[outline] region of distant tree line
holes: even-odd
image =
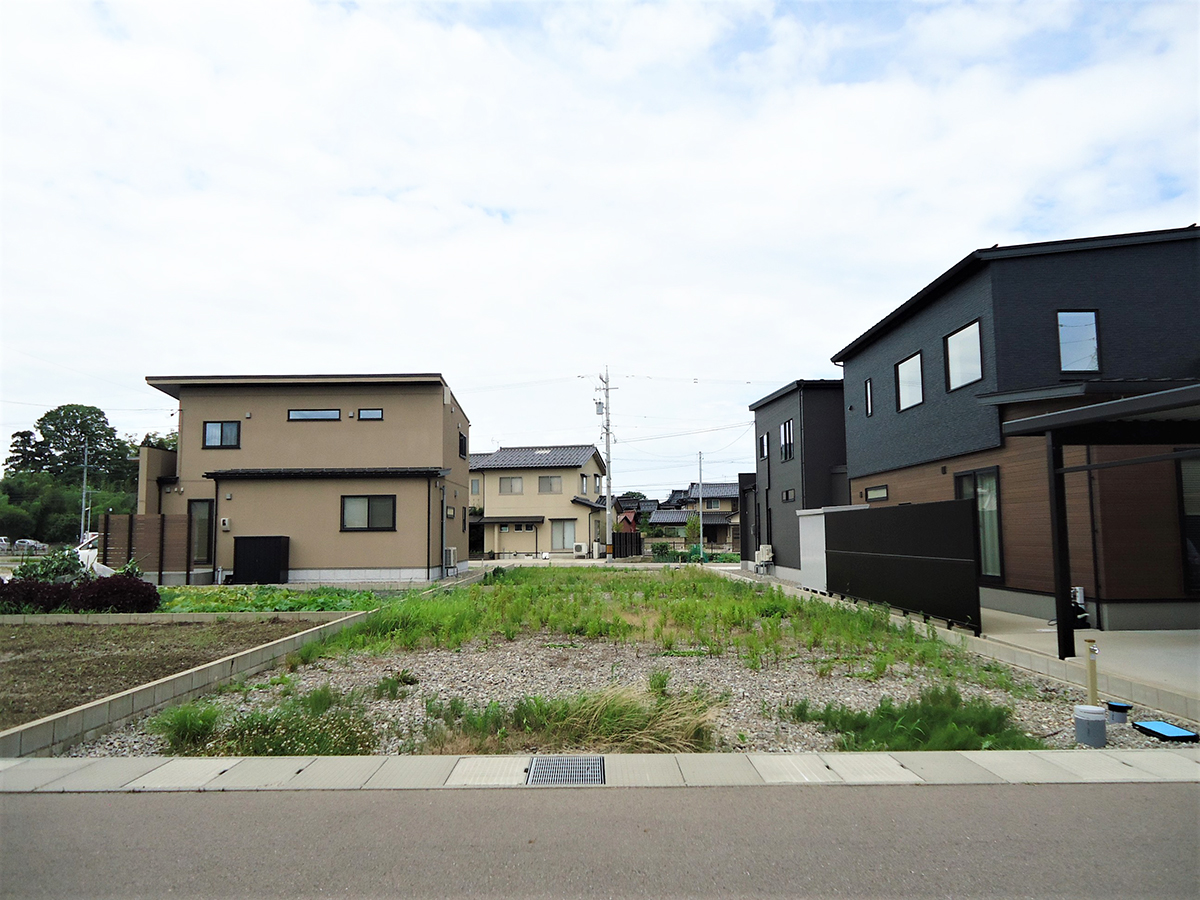
[[[15,432],[0,483],[0,533],[12,540],[29,537],[49,543],[74,541],[79,531],[83,471],[86,445],[87,481],[94,530],[104,512],[127,513],[136,510],[137,454],[139,444],[175,449],[176,435],[147,434],[140,443],[132,435],[122,439],[109,423],[106,414],[96,407],[73,404],[53,408],[38,419],[33,430]]]

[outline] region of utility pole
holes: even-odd
[[[83,477],[82,482],[80,524],[79,543],[84,542],[86,531],[85,518],[87,507],[87,492],[88,444],[86,437],[84,443]]]
[[[700,538],[701,560],[702,566],[706,560],[704,549],[703,520],[703,486],[702,463],[702,452],[698,452],[699,479],[698,484],[698,510],[700,525]]]
[[[611,437],[610,400],[610,383],[607,365],[604,374],[599,376],[603,385],[604,395],[603,407],[604,419],[605,449],[606,480],[607,488],[605,505],[606,517],[605,535],[606,553],[606,560],[611,560],[612,552],[612,505],[613,501],[612,488]]]

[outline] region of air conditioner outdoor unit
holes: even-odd
[[[457,547],[451,546],[444,548],[444,554],[443,567],[447,569],[452,568],[456,569],[458,565],[457,558]]]
[[[583,558],[587,556],[587,547],[586,543],[580,542],[574,542],[574,556],[577,558]]]
[[[761,545],[755,556],[755,561],[756,565],[768,564],[773,562],[773,550],[771,545]]]

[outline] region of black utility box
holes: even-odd
[[[231,582],[237,584],[284,584],[288,583],[289,563],[289,536],[237,536],[234,540],[234,570]]]

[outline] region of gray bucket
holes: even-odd
[[[1131,710],[1131,704],[1112,701],[1107,701],[1108,715],[1108,722],[1116,724],[1127,723],[1129,711]]]
[[[1085,705],[1076,705],[1074,709],[1076,742],[1091,747],[1098,748],[1106,746],[1106,722],[1107,714],[1104,707]]]

